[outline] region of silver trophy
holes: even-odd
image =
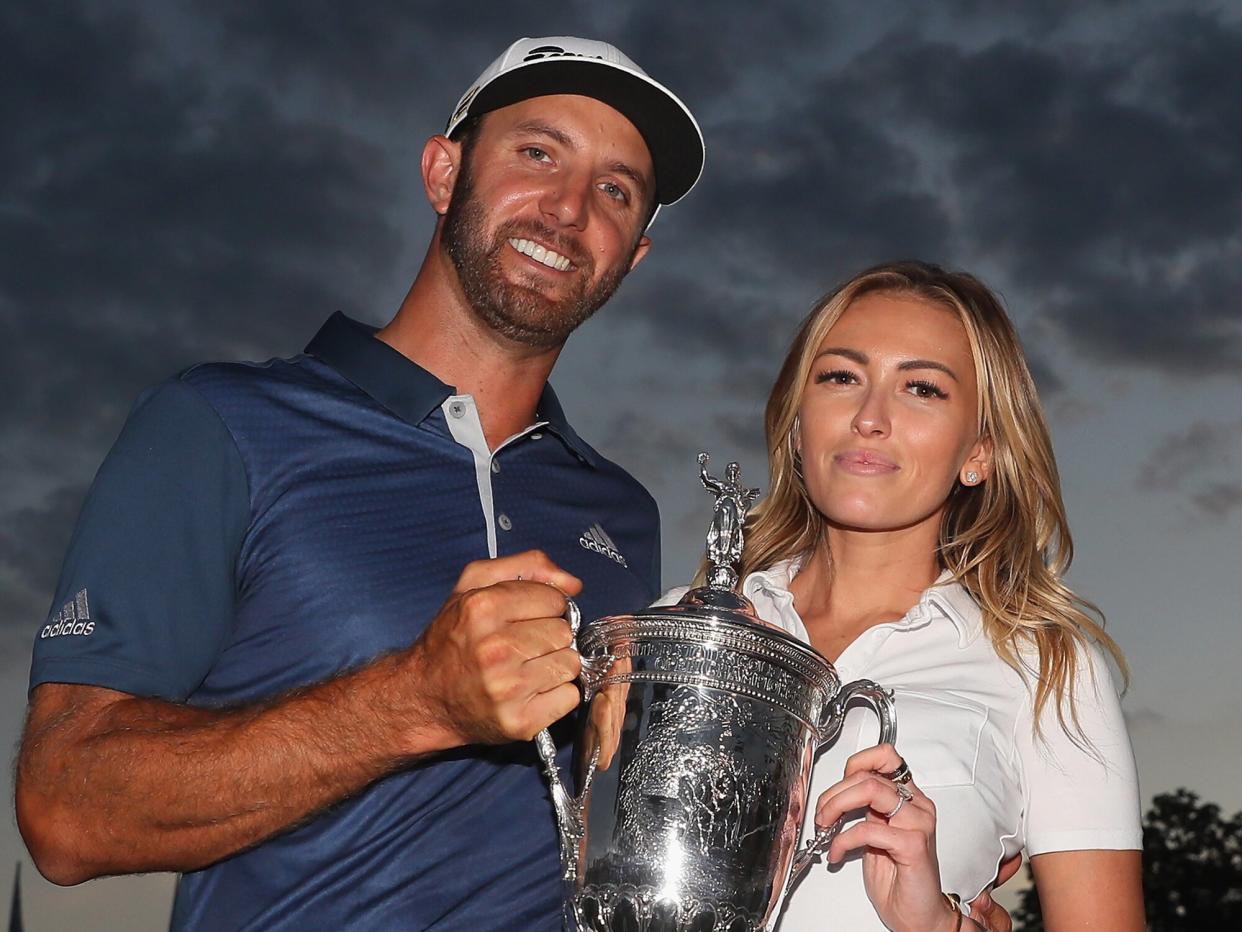
[[[857,700],[869,702],[879,714],[881,743],[896,739],[892,694],[866,679],[843,686],[832,665],[810,646],[758,619],[749,600],[735,591],[745,515],[759,490],[742,487],[737,463],[729,463],[724,479],[708,475],[706,454],[699,454],[700,481],[716,498],[708,539],[708,584],[688,592],[677,605],[598,619],[579,635],[586,712],[575,756],[579,793],[575,798],[560,780],[553,741],[544,730],[535,739],[550,785],[560,835],[567,928],[604,932],[756,932],[773,929],[788,887],[830,843],[841,823],[821,832],[799,851],[814,753],[838,735],[848,706]],[[570,621],[577,631],[577,609],[571,605]]]

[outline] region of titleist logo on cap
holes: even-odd
[[[525,55],[522,61],[527,62],[549,57],[569,57],[590,58],[598,60],[605,60],[603,55],[588,55],[580,52],[570,51],[558,46],[546,45],[533,49]]]

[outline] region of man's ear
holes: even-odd
[[[649,250],[651,245],[651,238],[644,233],[640,238],[636,247],[629,266],[629,271],[633,271],[645,256]]]
[[[429,138],[424,146],[421,162],[421,171],[425,192],[429,202],[438,215],[444,216],[449,205],[459,172],[461,151],[461,144],[439,134]]]

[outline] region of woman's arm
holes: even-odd
[[[1141,811],[1135,763],[1118,695],[1107,663],[1099,647],[1092,645],[1078,651],[1078,668],[1073,686],[1074,708],[1082,737],[1076,742],[1051,706],[1043,710],[1040,726],[1042,738],[1033,736],[1029,717],[1020,719],[1016,727],[1017,747],[1027,792],[1026,839],[1046,926],[1049,932],[1088,930],[1103,932],[1141,932],[1145,929],[1141,869]]]
[[[1046,931],[1052,932],[1145,932],[1141,870],[1141,852],[1134,850],[1081,850],[1039,854],[1031,860]]]

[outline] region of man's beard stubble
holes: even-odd
[[[536,222],[512,220],[497,230],[491,242],[486,242],[484,205],[475,197],[468,164],[464,162],[441,232],[442,245],[455,268],[468,304],[490,329],[515,342],[538,349],[558,347],[613,294],[628,271],[634,250],[603,276],[593,289],[588,285],[595,266],[593,257],[574,241]],[[559,301],[545,297],[534,278],[529,286],[507,280],[501,264],[502,250],[509,249],[508,238],[532,239],[548,244],[571,262],[580,276],[573,290]]]

